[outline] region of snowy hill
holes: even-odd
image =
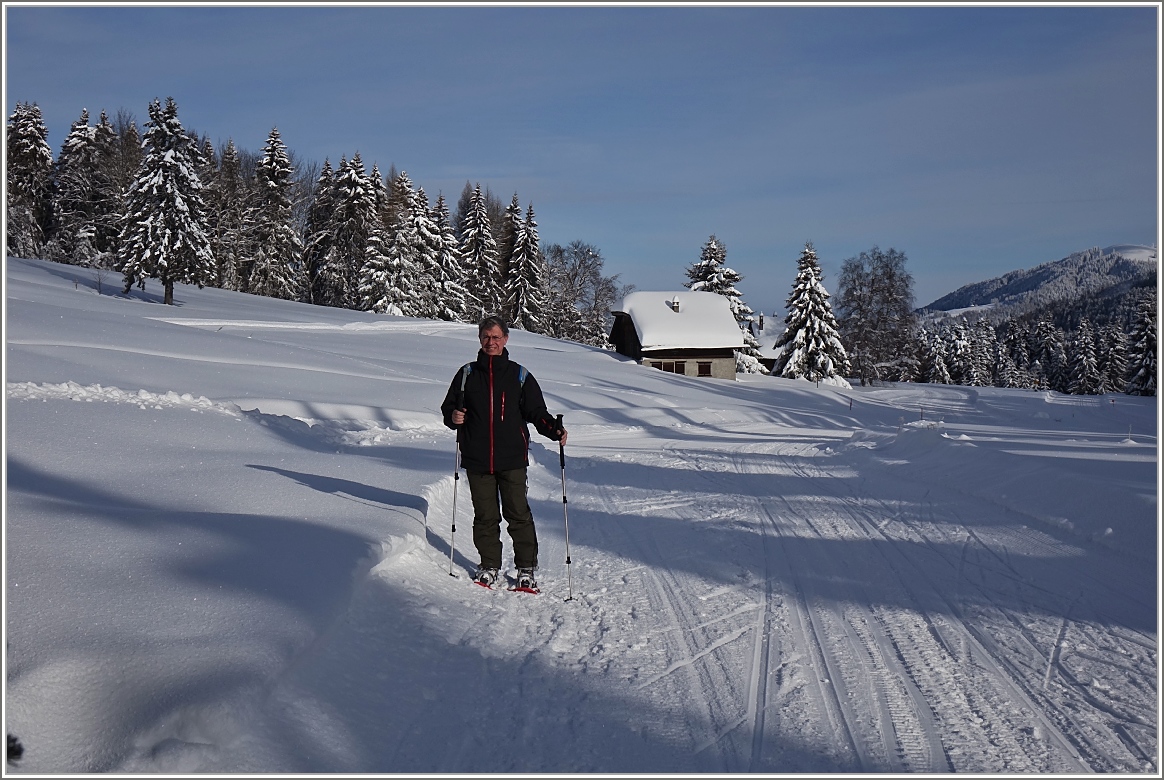
[[[1133,245],[1120,245],[1076,253],[1057,261],[1046,263],[1031,269],[1015,271],[997,278],[965,286],[924,307],[929,312],[941,311],[949,313],[974,307],[989,306],[995,314],[1006,313],[1012,316],[1060,302],[1068,302],[1091,295],[1116,292],[1135,284],[1154,280],[1158,269],[1157,252],[1155,248]]]
[[[178,286],[175,306],[162,306],[157,283],[128,295],[90,269],[10,259],[6,270],[6,726],[26,748],[17,773],[485,773],[1158,772],[1157,399],[925,385],[843,389],[753,375],[726,382],[665,374],[600,350],[514,331],[509,351],[533,372],[569,430],[564,506],[557,447],[534,435],[528,485],[541,543],[541,596],[482,590],[467,579],[475,563],[467,487],[454,499],[454,438],[436,409],[457,368],[477,351],[474,327],[316,307],[217,290]],[[571,566],[566,567],[564,507],[568,505]]]

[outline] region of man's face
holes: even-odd
[[[500,356],[509,338],[504,335],[499,327],[492,326],[480,333],[480,341],[482,346],[482,350],[489,356]]]

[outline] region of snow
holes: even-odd
[[[740,348],[744,346],[741,330],[733,315],[727,297],[714,293],[686,290],[682,291],[639,291],[628,294],[616,311],[631,316],[643,350],[664,349],[699,349]],[[679,310],[675,311],[671,305],[674,300],[679,300]]]
[[[552,412],[565,414],[570,564],[567,568],[558,448],[535,435],[528,486],[541,540],[540,597],[481,589],[472,584],[471,509],[463,479],[452,533],[454,441],[437,408],[458,367],[477,351],[475,327],[376,315],[178,285],[173,308],[161,305],[157,281],[127,295],[94,270],[11,258],[6,266],[6,726],[26,748],[15,773],[532,773],[1158,772],[1158,411],[1155,399],[927,385],[843,389],[761,375],[722,381],[666,375],[609,352],[513,330],[508,349],[539,378]]]
[[[1108,247],[1103,250],[1103,254],[1107,255],[1117,253],[1129,260],[1141,263],[1152,263],[1154,264],[1158,262],[1158,250],[1154,247],[1139,245],[1116,245]]]

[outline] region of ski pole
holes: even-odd
[[[458,488],[459,484],[460,457],[459,440],[459,430],[458,432],[455,451],[454,488],[452,514],[449,563],[449,575],[455,577],[453,570],[453,556],[455,548],[456,516]]]
[[[459,446],[460,432],[459,425],[456,434],[454,481],[454,489],[451,525],[449,568],[449,576],[456,577],[453,571],[455,544],[457,497],[459,491],[460,461],[460,450]],[[464,401],[463,390],[464,384],[462,381],[462,390],[458,393],[456,409],[463,412]]]
[[[568,596],[565,601],[573,601],[572,589],[571,559],[569,549],[569,534],[566,490],[564,444],[559,440],[559,446],[564,520],[565,522],[565,534],[566,560],[568,579]],[[563,415],[559,414],[556,419],[558,431],[563,429]]]

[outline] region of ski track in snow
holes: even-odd
[[[1147,765],[1154,749],[1134,727],[1154,725],[1151,711],[1083,685],[1058,650],[1068,629],[1080,633],[1091,647],[1125,654],[1128,641],[1154,655],[1153,636],[1116,636],[1098,626],[1063,619],[1055,644],[1053,698],[1037,673],[1049,651],[1012,610],[994,601],[983,574],[1038,588],[974,530],[948,518],[914,516],[885,500],[861,495],[860,484],[836,478],[815,444],[752,444],[742,435],[736,449],[666,446],[661,454],[637,452],[626,459],[644,466],[683,470],[710,488],[698,501],[661,492],[596,485],[575,492],[571,504],[614,520],[602,533],[616,535],[638,563],[610,559],[591,545],[576,546],[574,558],[586,567],[576,577],[576,600],[562,604],[559,581],[540,597],[474,590],[461,570],[457,598],[483,600],[486,608],[453,629],[453,643],[527,657],[526,663],[573,665],[589,678],[626,679],[672,713],[665,739],[682,742],[705,771],[773,771],[781,765],[777,733],[816,734],[829,747],[827,765],[840,772],[1062,772],[1127,770],[1107,760],[1119,746]],[[161,393],[70,383],[8,383],[9,400],[61,400],[129,404],[152,409],[181,408],[304,428],[333,446],[361,447],[395,433],[370,421],[316,421],[243,411],[238,405],[172,391]],[[696,526],[710,516],[731,517],[758,537],[758,569],[737,585],[718,585],[684,568],[673,545],[664,552],[657,533],[635,530],[640,516]],[[825,546],[803,542],[879,542],[877,567],[889,573],[897,607],[872,605],[861,591],[866,561],[824,555]],[[383,577],[409,563],[409,576],[435,580],[447,596],[451,585],[438,574],[442,563],[418,536],[385,544],[385,553],[368,576]],[[755,474],[779,475],[785,483],[778,496],[747,496],[732,480]],[[970,587],[983,597],[974,612],[994,614],[988,628],[963,622],[955,597]],[[905,556],[898,542],[910,542],[956,574],[957,589],[934,578],[933,566]],[[531,468],[531,495],[552,502],[559,484],[547,469]],[[451,506],[451,477],[424,487],[432,515]],[[1072,667],[1111,662],[1096,655],[1075,654]],[[471,510],[462,509],[459,551],[466,542]],[[1078,715],[1089,711],[1107,714],[1111,724]],[[1042,547],[1047,541],[1032,531],[1026,546]],[[724,610],[708,619],[708,602]]]

